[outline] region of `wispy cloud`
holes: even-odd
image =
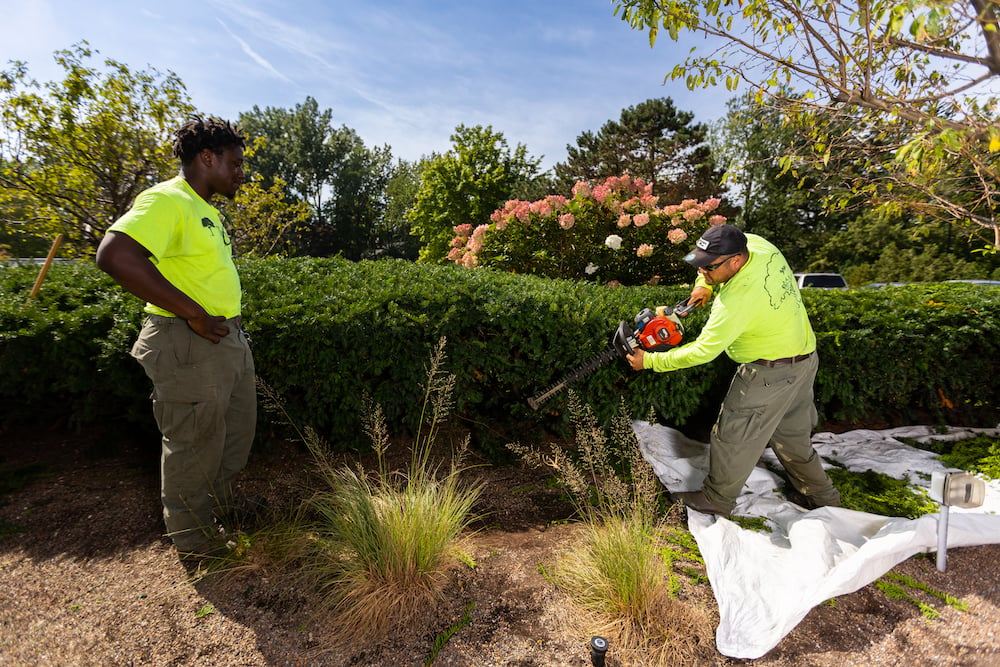
[[[253,60],[264,69],[276,77],[288,83],[294,83],[291,79],[276,69],[271,63],[258,53],[244,40],[237,35],[222,21],[218,20],[219,23],[223,28],[240,46],[243,51]]]
[[[296,67],[302,74],[302,86],[312,90],[312,96],[317,97],[316,89],[331,91],[347,91],[349,95],[387,112],[392,111],[366,81],[367,54],[358,48],[359,34],[344,26],[332,24],[327,20],[317,23],[299,16],[304,23],[300,26],[242,4],[238,6],[231,0],[214,0],[212,4],[224,11],[255,39],[270,44],[286,67]],[[303,67],[310,62],[313,67]],[[311,79],[307,85],[305,79]]]
[[[606,0],[553,0],[505,3],[395,0],[367,3],[324,0],[290,3],[279,0],[177,0],[169,13],[147,2],[125,9],[115,0],[68,3],[58,0],[33,0],[11,4],[0,25],[0,67],[10,59],[26,60],[39,81],[63,76],[50,54],[85,37],[100,53],[136,68],[147,63],[162,70],[167,65],[183,79],[197,107],[222,117],[233,117],[256,106],[290,108],[308,96],[333,113],[336,123],[355,129],[367,145],[390,145],[396,157],[409,159],[449,149],[449,136],[458,125],[488,125],[503,133],[511,146],[524,143],[532,155],[545,155],[545,166],[564,158],[565,148],[581,133],[618,117],[622,109],[652,97],[671,96],[680,108],[697,112],[700,122],[725,113],[720,93],[689,92],[681,81],[664,83],[664,74],[682,51],[667,42],[650,50],[647,39],[614,16]]]
[[[237,3],[230,0],[215,0],[212,4],[223,10],[236,22],[260,40],[264,40],[288,53],[303,57],[331,70],[339,71],[323,54],[337,50],[336,42],[325,37],[328,33],[325,27],[307,24],[301,27],[294,25],[244,4]]]

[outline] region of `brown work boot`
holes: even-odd
[[[839,493],[834,490],[832,495],[822,498],[817,496],[805,495],[793,488],[788,488],[784,490],[784,494],[789,501],[807,510],[817,509],[821,507],[841,507],[841,501]]]
[[[703,513],[727,517],[731,514],[731,511],[712,502],[704,495],[703,491],[699,490],[694,492],[681,492],[670,494],[677,500],[681,502],[687,507]]]

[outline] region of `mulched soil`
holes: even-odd
[[[421,627],[397,628],[377,644],[344,646],[329,642],[330,630],[310,591],[300,589],[265,562],[251,562],[236,571],[193,579],[161,532],[156,442],[145,434],[75,433],[58,426],[50,428],[10,428],[0,432],[0,470],[16,469],[29,478],[21,488],[0,488],[0,665],[424,665],[437,639],[468,612],[470,621],[457,630],[436,656],[435,665],[589,665],[588,632],[582,631],[567,601],[539,569],[572,544],[579,527],[568,521],[573,510],[544,473],[515,466],[480,466],[473,471],[485,484],[478,531],[467,543],[478,567],[455,571],[446,597]],[[911,600],[892,599],[872,584],[814,609],[774,650],[759,660],[734,660],[709,649],[698,664],[779,667],[866,665],[1000,666],[1000,545],[949,550],[947,572],[937,572],[933,555],[914,557],[893,569],[967,605],[964,612],[920,591],[908,591],[940,616],[929,621]],[[280,444],[256,452],[240,482],[245,492],[267,496],[275,513],[293,507],[308,489],[308,456],[296,445]],[[709,586],[688,586],[683,594],[715,611]],[[612,645],[607,664],[619,664]]]

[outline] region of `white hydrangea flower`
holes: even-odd
[[[598,266],[591,262],[585,267],[585,272],[587,275],[591,275],[595,273],[599,268]]]
[[[622,237],[613,234],[608,236],[605,240],[604,244],[611,249],[616,251],[620,249],[623,240]]]

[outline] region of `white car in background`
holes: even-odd
[[[1000,281],[993,280],[975,279],[968,279],[966,280],[948,280],[944,282],[949,283],[964,283],[977,285],[996,286],[1000,286]]]
[[[835,273],[795,273],[794,276],[799,289],[808,288],[835,289],[848,289],[848,284],[842,275]]]

